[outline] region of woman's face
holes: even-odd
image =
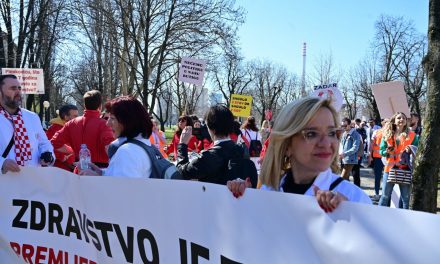
[[[199,123],[198,121],[194,122],[194,126],[193,124],[194,128],[200,128],[201,126],[200,122]]]
[[[187,122],[185,118],[181,118],[178,120],[178,124],[179,128],[183,130],[187,125]]]
[[[158,126],[157,122],[152,122],[153,126],[152,125],[152,130],[156,132],[158,131]]]
[[[123,126],[116,118],[113,114],[110,114],[108,119],[107,121],[107,125],[111,127],[115,137],[116,138],[120,137],[120,136],[123,131]]]
[[[296,171],[302,172],[306,175],[313,175],[314,178],[321,172],[327,170],[330,166],[336,154],[337,148],[338,148],[340,131],[335,125],[333,116],[331,112],[328,108],[322,107],[301,132],[293,136],[285,154],[290,157],[291,165]]]
[[[407,118],[402,114],[398,114],[395,119],[395,125],[398,127],[402,128],[406,125],[407,121]]]

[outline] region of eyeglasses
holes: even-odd
[[[187,122],[185,121],[187,120],[182,118],[177,121],[179,122]]]
[[[324,138],[322,137],[326,137],[333,143],[338,142],[343,131],[340,129],[334,128],[332,128],[327,130],[327,132],[323,133],[322,131],[314,129],[305,129],[301,131],[301,133],[305,141],[310,144],[315,144],[319,142]]]

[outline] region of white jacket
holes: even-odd
[[[120,146],[116,152],[110,160],[108,168],[104,171],[103,175],[106,176],[122,177],[141,178],[150,178],[151,172],[151,161],[148,155],[143,148],[137,145],[131,143],[127,143]],[[133,139],[135,139],[140,141],[149,146],[151,146],[149,139],[144,138],[139,135]],[[116,139],[118,145],[126,140],[124,137]]]
[[[40,155],[45,152],[51,152],[54,158],[53,148],[45,133],[43,129],[38,115],[32,112],[25,109],[21,108],[22,118],[28,134],[31,148],[32,159],[25,162],[25,166],[40,166]],[[10,159],[15,161],[15,145],[13,145],[9,153],[5,158],[1,157],[1,156],[8,145],[12,136],[14,132],[14,129],[11,121],[6,118],[3,114],[0,114],[0,168],[2,167],[5,160],[6,159]]]
[[[242,135],[242,137],[244,137],[248,140],[249,144],[251,140],[257,140],[261,141],[261,135],[259,131],[255,131],[247,129],[241,129]],[[262,143],[264,143],[263,141]]]
[[[370,204],[372,204],[372,202],[368,195],[361,189],[357,186],[353,184],[348,181],[344,180],[338,185],[333,189],[336,191],[344,195],[349,201]],[[317,186],[320,190],[329,190],[330,186],[336,179],[340,178],[340,176],[332,173],[330,168],[325,171],[320,173],[316,178],[314,182],[310,188],[306,191],[305,195],[314,196],[313,186]],[[261,189],[274,191],[274,188],[264,185],[262,185]],[[280,183],[280,187],[279,191],[283,192],[283,190]],[[285,176],[281,180],[281,182],[285,182],[284,181]]]

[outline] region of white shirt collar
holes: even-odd
[[[214,141],[214,145],[218,145],[219,143],[224,142],[230,140],[231,140],[229,136],[223,139],[216,140]]]

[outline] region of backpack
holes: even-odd
[[[251,140],[249,144],[249,151],[250,157],[259,157],[262,149],[262,145],[261,141],[257,139],[258,137],[257,131],[256,136],[256,138]],[[250,139],[250,135],[246,129],[246,133],[249,137]]]
[[[149,157],[151,161],[152,167],[151,174],[150,178],[167,179],[184,179],[180,173],[174,165],[166,159],[165,159],[157,148],[149,146],[142,142],[138,140],[134,139],[129,139],[121,144],[122,145],[128,143],[135,144],[143,148]]]
[[[243,158],[248,159],[250,158],[250,155],[249,150],[246,144],[244,143],[246,142],[237,142],[239,143],[235,143],[242,149],[243,153]]]
[[[249,159],[249,157],[245,158],[245,152],[242,146],[238,146],[241,148],[241,155],[233,157],[228,161],[227,176],[227,180],[234,180],[238,178],[245,180],[249,177],[252,185],[252,188],[256,188],[258,180],[258,175],[256,167],[253,161]]]

